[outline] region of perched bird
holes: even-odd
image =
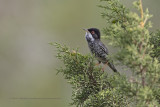
[[[101,42],[100,37],[101,36],[100,33],[99,29],[95,28],[90,28],[88,29],[84,29],[86,32],[85,37],[88,43],[88,46],[92,54],[95,56],[99,63],[98,64],[102,63],[101,62],[106,65],[108,65],[114,72],[118,72],[117,71],[115,67],[107,57],[109,54],[108,55],[108,50],[106,46]],[[102,69],[104,72],[104,69],[105,65]]]

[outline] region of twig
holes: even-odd
[[[140,6],[141,16],[141,20],[142,20],[140,24],[143,29],[144,27],[144,26],[147,20],[147,17],[144,21],[144,15],[143,11],[142,0],[138,0],[140,1]],[[146,70],[144,66],[143,67],[141,63],[140,65],[140,70],[141,76],[142,86],[145,87],[145,74]],[[142,55],[142,59],[143,59],[145,54],[146,48],[147,47],[144,47],[144,51],[143,54],[141,53],[143,46],[144,38],[143,36],[142,41],[139,48],[141,49],[139,50]],[[144,35],[144,34],[143,33],[143,35]]]
[[[144,28],[144,21],[143,23],[144,16],[143,11],[142,0],[138,0],[140,1],[140,6],[141,14],[141,18],[142,20],[140,24],[142,28],[143,26]]]

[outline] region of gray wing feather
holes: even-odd
[[[99,40],[99,45],[102,50],[108,55],[109,52],[108,51],[107,47],[100,41]],[[114,65],[113,65],[109,60],[108,65],[114,72],[118,72]]]
[[[109,52],[106,46],[100,41],[99,40],[99,45],[102,50],[103,50],[108,56]]]

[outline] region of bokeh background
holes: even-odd
[[[71,94],[72,92],[71,87],[63,77],[62,74],[56,75],[56,69],[63,65],[60,61],[56,59],[56,49],[48,44],[50,42],[56,42],[67,45],[72,48],[77,48],[78,46],[80,52],[84,54],[89,53],[88,47],[84,37],[84,31],[81,29],[84,28],[96,27],[101,29],[107,25],[106,21],[101,18],[100,14],[103,10],[96,6],[100,4],[99,0],[0,0],[0,107],[69,107],[69,102],[71,102]],[[160,0],[144,0],[144,7],[148,7],[151,13],[154,17],[152,18],[153,26],[152,30],[158,29],[160,24],[160,5]],[[133,0],[123,0],[124,4],[130,8]],[[115,51],[112,47],[108,46],[111,53]],[[103,40],[106,44],[107,44],[107,40]]]

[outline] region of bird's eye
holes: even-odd
[[[95,32],[93,31],[91,31],[91,34],[95,34]]]

